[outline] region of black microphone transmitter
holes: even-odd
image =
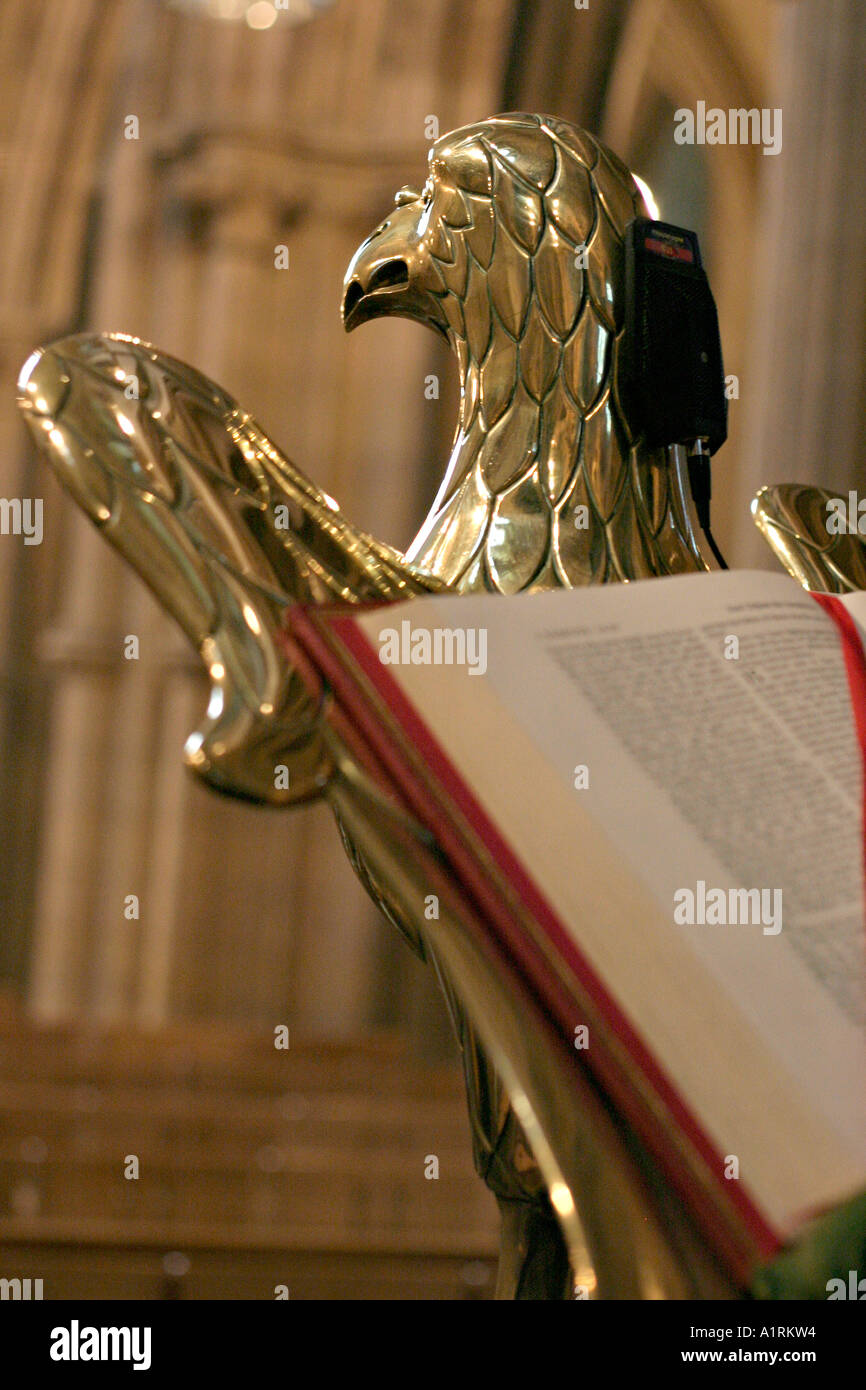
[[[634,433],[643,435],[649,449],[703,439],[712,455],[727,438],[727,407],[723,363],[716,306],[702,262],[696,233],[661,221],[637,219],[627,226],[625,242],[625,330],[619,362],[620,395]]]

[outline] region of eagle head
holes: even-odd
[[[443,285],[435,270],[433,247],[439,247],[441,236],[436,234],[438,220],[434,208],[434,189],[429,178],[422,191],[411,187],[400,188],[395,198],[395,209],[360,246],[351,261],[345,277],[342,311],[346,332],[373,318],[394,315],[413,318],[448,336],[448,322],[442,306]]]
[[[642,193],[626,166],[593,136],[555,117],[513,112],[444,134],[429,150],[426,183],[398,191],[395,209],[357,250],[346,272],[342,312],[346,330],[377,316],[411,317],[447,336],[460,367],[460,413],[451,457],[433,508],[406,556],[452,586],[510,591],[622,579],[704,566],[694,544],[678,478],[669,476],[665,455],[653,458],[630,428],[618,391],[618,367],[624,330],[624,231],[633,218],[649,215]]]
[[[495,117],[443,135],[429,150],[427,180],[421,188],[406,186],[396,194],[395,208],[357,250],[346,271],[342,312],[347,332],[369,319],[389,315],[410,316],[449,336],[471,337],[478,351],[489,345],[480,338],[489,325],[490,312],[478,312],[482,282],[489,284],[491,308],[509,335],[518,338],[527,317],[533,287],[550,331],[562,339],[575,325],[583,299],[584,269],[599,317],[616,331],[621,290],[610,250],[635,215],[647,215],[640,192],[625,165],[589,135],[556,118],[519,113]]]

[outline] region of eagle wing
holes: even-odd
[[[833,533],[828,526],[831,508],[827,506],[842,496],[815,486],[789,483],[763,487],[754,498],[751,505],[755,523],[784,567],[804,587],[812,591],[839,594],[866,589],[866,545],[860,536],[847,530]]]
[[[186,742],[186,764],[213,787],[252,799],[280,804],[308,799],[320,792],[328,763],[319,738],[316,703],[280,643],[283,612],[290,603],[390,601],[442,587],[391,549],[349,525],[333,501],[313,486],[223,389],[196,370],[137,339],[121,335],[75,335],[33,353],[20,373],[18,401],[33,437],[66,488],[105,537],[135,569],[192,642],[210,675],[211,692],[204,721]],[[285,765],[289,777],[275,777],[275,768]]]

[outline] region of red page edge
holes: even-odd
[[[866,885],[866,654],[855,621],[837,596],[812,592],[811,596],[836,623],[842,646],[854,717],[861,753],[862,793],[864,809],[863,859],[864,885]]]

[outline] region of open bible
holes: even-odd
[[[866,725],[866,669],[859,637],[866,626],[866,593],[818,601],[784,576],[733,571],[534,595],[435,597],[350,612],[298,607],[288,617],[291,639],[326,681],[349,737],[371,752],[386,784],[432,835],[506,966],[524,981],[531,1009],[556,1032],[571,1067],[587,1069],[613,1109],[622,1115],[689,1210],[703,1237],[740,1280],[813,1217],[866,1190],[866,934],[864,930],[863,748]]]

